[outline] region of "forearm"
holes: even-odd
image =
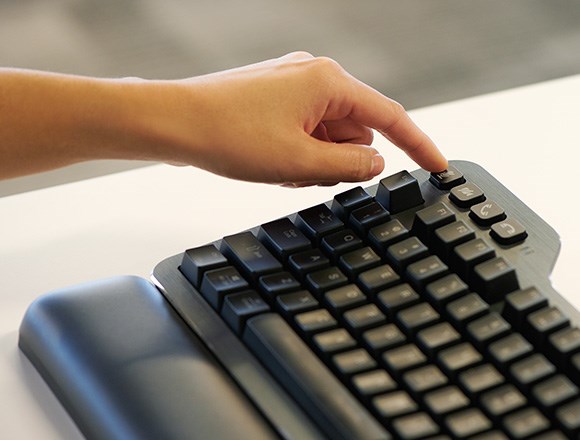
[[[162,87],[162,83],[155,84],[140,80],[118,80],[100,79],[9,69],[0,70],[0,174],[0,178],[8,178],[55,168],[83,161],[98,159],[123,159],[166,160],[169,153],[162,150],[163,139],[169,130],[170,119],[163,116],[163,105],[175,105],[167,91],[163,91],[165,99],[161,100],[162,91],[156,92],[156,88]]]

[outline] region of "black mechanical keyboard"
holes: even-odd
[[[361,439],[576,439],[580,438],[580,315],[552,287],[548,278],[559,251],[559,239],[554,230],[482,168],[470,162],[452,161],[447,172],[432,175],[422,170],[397,173],[368,188],[357,187],[336,195],[334,199],[202,246],[195,246],[158,264],[153,273],[154,283],[280,437],[307,438],[283,403],[289,398],[312,423],[322,439]]]
[[[201,246],[192,247],[159,263],[153,271],[153,283],[134,277],[119,277],[64,289],[44,295],[29,307],[20,330],[20,346],[88,438],[157,439],[334,439],[359,440],[394,439],[524,439],[547,440],[580,439],[580,313],[550,286],[550,274],[561,244],[555,231],[484,169],[470,162],[453,161],[446,172],[432,175],[422,170],[397,173],[368,188],[357,187],[336,195],[334,199]]]

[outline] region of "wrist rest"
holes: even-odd
[[[40,297],[28,309],[21,326],[19,345],[52,389],[87,438],[159,439],[210,438],[229,439],[250,438],[255,439],[278,438],[269,425],[195,335],[182,321],[156,288],[146,280],[128,276],[112,278],[63,289]]]

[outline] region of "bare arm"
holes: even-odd
[[[371,146],[372,129],[376,129],[401,148],[422,167],[431,171],[442,171],[448,163],[432,142],[412,121],[400,105],[352,77],[333,61],[303,53],[294,53],[283,57],[236,69],[178,81],[148,81],[136,79],[111,80],[13,70],[0,70],[0,178],[9,178],[94,159],[140,159],[197,166],[231,178],[296,186],[366,180],[380,173],[385,165],[381,154]]]

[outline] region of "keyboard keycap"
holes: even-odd
[[[227,260],[223,255],[214,245],[203,246],[186,250],[181,263],[181,271],[186,277],[196,288],[200,287],[203,275],[207,271],[219,268],[229,264]]]
[[[317,309],[307,312],[301,313],[295,316],[295,321],[300,331],[307,335],[313,334],[313,333],[331,329],[336,327],[337,323],[336,319],[332,317],[328,311],[324,309]]]
[[[482,226],[489,226],[493,224],[501,221],[505,219],[506,215],[504,209],[495,202],[491,200],[487,200],[481,203],[471,206],[469,216],[478,224]]]
[[[406,171],[405,170],[385,178],[380,181],[377,190],[376,199],[382,205],[392,214],[398,213],[410,208],[423,204],[424,202],[418,182],[416,178]]]
[[[255,315],[269,311],[269,306],[261,297],[257,292],[250,290],[231,294],[225,297],[221,311],[221,315],[223,318],[236,333],[241,334],[246,320]]]
[[[319,307],[319,303],[317,299],[313,297],[311,293],[305,290],[300,290],[300,291],[279,295],[276,299],[276,305],[281,312],[286,316],[290,316],[315,309]]]
[[[521,242],[527,238],[528,234],[526,230],[522,224],[513,218],[508,218],[500,222],[496,223],[491,226],[490,235],[497,242],[504,245],[512,245]]]
[[[386,431],[331,373],[309,348],[294,332],[282,318],[274,314],[266,313],[252,318],[248,321],[243,334],[243,340],[274,377],[279,381],[286,390],[318,424],[321,430],[329,437],[335,439],[388,439],[392,438]]]
[[[368,348],[376,354],[382,351],[404,344],[407,340],[405,336],[395,324],[390,323],[364,332],[363,338]]]
[[[425,257],[429,256],[429,250],[420,240],[415,237],[411,237],[388,247],[386,252],[387,258],[393,267],[401,273],[406,266]]]
[[[449,199],[457,206],[463,208],[469,208],[474,205],[482,202],[485,200],[485,196],[482,190],[478,186],[471,182],[467,182],[454,188],[450,190]]]
[[[259,290],[267,299],[272,300],[277,296],[284,293],[292,292],[301,288],[301,284],[289,273],[284,271],[260,277],[258,281]]]
[[[295,223],[309,239],[318,244],[323,236],[336,231],[344,227],[343,222],[324,204],[320,204],[315,206],[298,212],[296,218]]]
[[[480,433],[489,429],[493,426],[491,422],[479,409],[471,408],[447,417],[446,419],[446,423],[450,431],[457,438],[465,438]]]
[[[455,221],[456,219],[455,213],[444,203],[438,202],[416,212],[412,228],[412,232],[419,237],[419,239],[428,244],[430,244],[432,240],[432,235],[436,229],[437,229]]]
[[[458,387],[451,385],[429,393],[425,395],[425,403],[432,413],[438,416],[467,407],[470,401]]]
[[[392,378],[385,370],[375,370],[358,374],[352,378],[352,383],[356,391],[361,395],[366,397],[393,390],[397,387],[397,383]]]
[[[341,255],[345,253],[359,248],[363,246],[362,240],[350,229],[345,229],[330,234],[324,237],[321,243],[321,247],[331,260],[336,263]]]
[[[339,268],[335,267],[329,267],[306,275],[305,283],[309,290],[314,293],[319,297],[329,290],[335,289],[348,284],[349,280]]]
[[[393,427],[401,439],[407,439],[412,440],[422,438],[426,438],[429,436],[435,435],[439,432],[439,428],[429,415],[423,412],[420,412],[412,414],[406,416],[400,417],[393,421]]]
[[[339,266],[347,275],[352,281],[362,272],[370,269],[376,267],[382,263],[381,259],[369,246],[349,252],[343,255],[339,259]]]
[[[336,195],[335,195],[330,209],[340,218],[344,221],[348,219],[350,212],[372,202],[372,197],[361,187],[359,186]]]
[[[556,372],[556,368],[542,353],[536,353],[512,365],[510,369],[511,374],[520,386],[521,387],[529,392],[532,385]]]
[[[505,382],[504,376],[491,364],[483,364],[460,373],[459,380],[463,388],[471,397],[475,397],[486,390],[493,388]]]
[[[535,408],[527,408],[527,409],[516,411],[518,412],[509,415],[504,418],[503,423],[507,431],[511,434],[512,438],[519,439],[529,438],[531,436],[549,428],[550,424],[547,418]]]
[[[421,330],[417,335],[417,340],[422,349],[432,357],[439,351],[452,345],[459,341],[461,337],[454,327],[447,322],[443,322]]]
[[[580,435],[580,399],[578,399],[557,409],[556,413],[556,417],[558,421],[563,427],[570,438]]]
[[[482,395],[481,400],[483,406],[487,413],[493,418],[497,420],[502,416],[527,404],[527,400],[515,386],[509,384],[488,392]]]
[[[365,349],[360,348],[335,355],[332,360],[335,367],[339,374],[346,376],[351,375],[376,368],[377,364],[376,362]]]
[[[378,308],[375,304],[367,304],[347,311],[343,314],[343,318],[347,327],[355,334],[360,334],[365,330],[380,324],[386,322],[386,317]]]
[[[409,235],[409,231],[402,225],[400,221],[396,219],[389,220],[390,221],[374,227],[370,229],[368,237],[374,249],[382,254],[386,251],[387,247],[399,241],[406,239]]]
[[[378,396],[373,399],[373,406],[380,415],[388,421],[394,417],[416,411],[418,409],[418,405],[407,392],[400,390]]]
[[[235,263],[236,267],[246,276],[250,279],[257,280],[259,276],[283,270],[282,265],[251,232],[245,232],[224,237],[222,241],[221,250],[225,256]]]
[[[465,179],[463,175],[455,166],[449,165],[447,170],[442,171],[437,173],[431,173],[430,176],[429,181],[439,189],[444,190],[448,190],[461,184],[465,183]]]
[[[418,303],[420,301],[420,297],[409,284],[401,284],[380,292],[377,296],[378,305],[389,317],[390,319],[394,319],[396,313],[400,310]]]
[[[460,245],[455,248],[451,257],[450,263],[460,277],[465,281],[469,283],[472,276],[472,271],[475,266],[485,261],[495,257],[495,249],[482,239],[476,238]]]
[[[339,328],[332,330],[317,334],[312,338],[315,346],[318,350],[325,354],[341,351],[356,347],[356,342],[352,336],[343,328]]]
[[[571,399],[578,396],[578,387],[562,374],[560,374],[543,381],[533,387],[532,393],[539,404],[545,408],[552,408],[558,405],[562,404]]]
[[[400,282],[400,277],[389,264],[385,264],[361,273],[358,278],[357,282],[361,287],[365,293],[371,295],[375,294],[384,289],[391,287]]]
[[[213,308],[220,311],[224,297],[228,294],[243,290],[249,288],[249,284],[240,274],[237,269],[231,266],[227,266],[222,268],[208,271],[204,274],[200,290],[203,296]]]
[[[264,243],[270,250],[274,254],[282,261],[286,261],[290,254],[305,250],[311,247],[311,241],[287,218],[283,218],[262,225],[258,233],[258,239]]]
[[[515,329],[522,330],[526,321],[527,315],[548,305],[547,299],[534,287],[531,287],[526,289],[513,292],[509,294],[505,297],[505,304],[503,312],[503,316],[510,322]]]
[[[376,202],[373,202],[369,204],[352,211],[349,217],[348,223],[356,232],[362,236],[366,236],[366,235],[370,228],[390,220],[390,215],[388,211],[383,208],[383,206]]]
[[[519,289],[519,285],[515,270],[503,257],[496,257],[475,266],[473,276],[472,288],[477,292],[489,303],[494,303],[503,299],[506,294]]]

